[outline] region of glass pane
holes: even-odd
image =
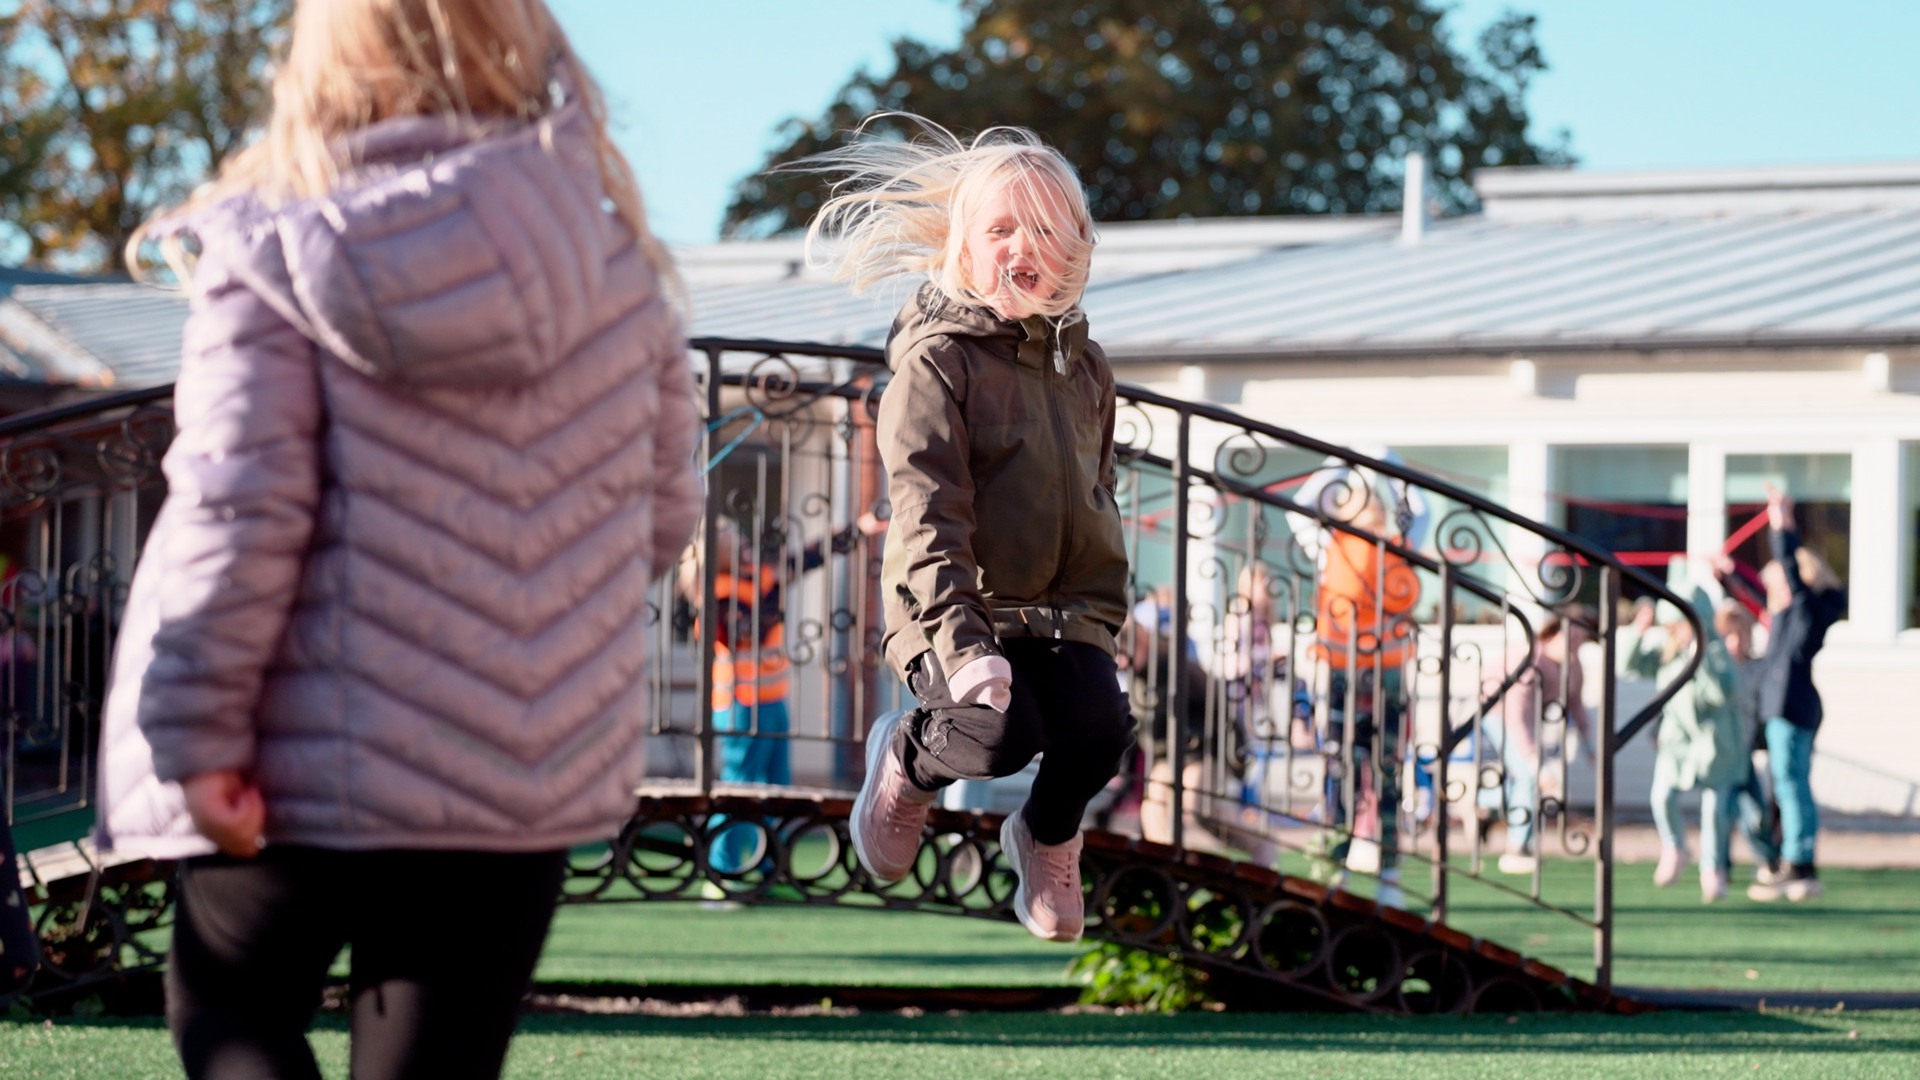
[[[1685,554],[1687,533],[1688,450],[1680,446],[1556,448],[1554,456],[1555,494],[1566,530],[1614,552],[1622,561],[1642,569],[1657,580],[1667,579],[1669,562]],[[1597,577],[1589,574],[1579,597],[1588,603],[1597,598]],[[1623,596],[1633,600],[1647,591],[1629,578],[1623,584]]]

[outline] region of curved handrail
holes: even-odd
[[[1474,529],[1483,528],[1514,571],[1537,574],[1534,581],[1556,596],[1564,583],[1581,579],[1556,573],[1572,563],[1556,563],[1550,568],[1545,557],[1525,571],[1491,528],[1498,524],[1535,537],[1551,546],[1551,556],[1607,568],[1616,581],[1631,581],[1647,593],[1671,604],[1694,629],[1693,644],[1681,675],[1663,687],[1623,725],[1615,727],[1609,714],[1603,752],[1609,761],[1651,722],[1696,672],[1703,658],[1706,636],[1697,613],[1662,582],[1575,534],[1522,516],[1474,492],[1392,461],[1381,460],[1281,426],[1249,418],[1217,405],[1190,402],[1141,387],[1121,385],[1117,392],[1125,408],[1164,411],[1180,418],[1178,457],[1158,453],[1152,444],[1123,444],[1119,449],[1130,468],[1151,470],[1162,481],[1171,478],[1179,491],[1174,500],[1183,516],[1193,507],[1187,496],[1195,485],[1287,515],[1302,515],[1334,534],[1363,538],[1420,573],[1440,578],[1444,600],[1454,589],[1500,609],[1502,619],[1515,618],[1523,644],[1520,663],[1480,682],[1472,695],[1472,715],[1461,719],[1448,709],[1447,678],[1456,657],[1446,636],[1439,662],[1444,729],[1436,750],[1443,779],[1447,756],[1516,684],[1536,656],[1540,644],[1532,622],[1517,606],[1548,602],[1528,584],[1511,589],[1462,570],[1466,564],[1450,560],[1447,547],[1436,537],[1431,551],[1369,531],[1326,510],[1272,489],[1279,485],[1230,474],[1217,456],[1213,468],[1196,467],[1188,458],[1191,427],[1201,421],[1231,433],[1218,446],[1226,450],[1228,441],[1245,438],[1263,455],[1272,449],[1259,441],[1343,463],[1409,486],[1453,504],[1442,524],[1457,514],[1472,515],[1455,527],[1466,538],[1449,541],[1458,548],[1481,542]],[[872,420],[872,407],[885,363],[883,351],[871,347],[734,338],[694,338],[688,344],[690,351],[706,358],[706,387],[712,439],[729,420],[755,417],[753,423],[790,421],[797,427],[816,422],[808,414],[813,404],[829,399],[843,402],[846,412],[834,434],[851,447],[857,427]],[[121,489],[157,481],[158,439],[124,430],[117,439],[100,435],[112,421],[135,427],[110,414],[129,408],[137,418],[172,395],[171,385],[140,390],[110,394],[0,420],[0,472],[6,472],[7,455],[16,449],[36,467],[50,462],[53,472],[22,473],[40,485],[10,483],[0,493],[0,503],[44,514],[65,495],[57,454],[89,453],[95,459],[81,471],[90,490],[118,484]],[[691,727],[656,726],[661,735],[695,738],[704,757],[699,767],[705,786],[710,787],[717,736],[708,711],[695,705]],[[1173,580],[1180,601],[1174,640],[1186,640],[1186,550],[1193,541],[1203,539],[1184,516],[1175,520],[1172,544],[1178,554]],[[858,637],[865,615],[854,609],[873,600],[867,596],[818,626],[812,640],[789,640],[788,650],[813,649],[828,633]],[[1170,664],[1173,672],[1166,685],[1174,695],[1154,707],[1180,709],[1190,694],[1213,694],[1216,688],[1191,685],[1181,664]],[[849,361],[858,367],[855,376],[837,381],[802,376],[797,360]],[[707,700],[712,664],[710,634],[692,644],[697,651],[695,703]],[[125,588],[115,577],[130,569],[132,559],[108,560],[100,565],[118,568],[89,579],[88,588],[111,596],[115,588]],[[1607,651],[1608,687],[1611,694],[1613,632],[1617,630],[1616,613],[1604,604],[1596,627]],[[89,611],[86,602],[47,604],[48,586],[41,585],[34,619],[52,618],[55,611]],[[20,606],[28,590],[20,589],[11,601],[0,596],[1,629],[19,626],[25,616],[6,605]],[[1608,902],[1602,900],[1593,919],[1562,911],[1608,935],[1611,931]],[[1183,752],[1176,747],[1171,754],[1176,766],[1172,782],[1176,822],[1185,780],[1178,767]],[[718,409],[723,391],[744,392],[749,402],[731,415]],[[1533,808],[1544,813],[1551,805],[1562,812],[1562,844],[1577,855],[1567,838],[1563,803],[1543,799]],[[824,500],[804,506],[798,515],[818,520],[829,516]],[[722,504],[717,486],[709,495],[711,513],[740,513],[736,508]],[[727,359],[740,356],[760,357],[749,370],[728,370]],[[714,625],[709,579],[700,610],[707,626]],[[676,691],[669,678],[661,681],[656,702],[669,702]],[[875,652],[877,643],[869,626],[868,637],[849,648]],[[1602,836],[1611,828],[1611,804],[1600,807]],[[829,738],[844,744],[854,732],[836,729]],[[1257,545],[1251,555],[1233,554],[1232,558],[1265,559]],[[129,457],[119,442],[131,442],[140,453]],[[1303,597],[1297,588],[1288,592],[1297,609]],[[1492,888],[1519,893],[1496,881],[1482,880]],[[710,534],[705,551],[711,568],[714,552]],[[1598,964],[1604,986],[1607,966],[1604,954]],[[789,517],[765,519],[784,529]],[[779,371],[765,371],[761,365],[778,360]],[[1456,798],[1449,787],[1439,797],[1450,802]],[[1540,905],[1537,881],[1529,900]],[[1230,566],[1217,555],[1210,558],[1224,569]],[[1437,880],[1444,882],[1445,867],[1436,868]],[[46,581],[60,582],[62,577],[43,575]],[[828,500],[816,491],[807,499]],[[674,623],[682,630],[692,622],[688,620]],[[837,459],[840,466],[849,466],[849,459]],[[1473,876],[1478,878],[1476,848]],[[87,715],[84,701],[77,715]],[[1485,659],[1476,652],[1471,663]],[[789,497],[788,515],[795,514]],[[866,412],[856,422],[855,411]],[[863,724],[870,716],[853,720]]]

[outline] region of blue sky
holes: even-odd
[[[1569,129],[1583,168],[1593,170],[1920,161],[1920,69],[1912,50],[1920,35],[1920,1],[1890,0],[1458,0],[1450,17],[1456,41],[1468,42],[1507,7],[1537,14],[1549,70],[1528,97],[1537,130]],[[882,66],[892,39],[905,35],[941,45],[957,41],[961,23],[956,0],[549,0],[612,101],[618,141],[642,178],[658,233],[675,244],[712,241],[732,185],[762,161],[783,118],[816,115],[860,65]]]

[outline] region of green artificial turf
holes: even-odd
[[[859,986],[1047,986],[1065,983],[1065,968],[1077,948],[1038,941],[1016,924],[969,918],[867,909],[767,905],[718,912],[680,901],[566,906],[557,917],[535,978],[545,982],[634,984],[743,985],[815,984]]]
[[[1655,1077],[1910,1078],[1920,1064],[1920,1012],[1816,1013],[1667,1013],[1634,1018],[1578,1016],[1440,1018],[1198,1013],[1177,1016],[1008,1014],[705,1018],[534,1016],[524,1022],[505,1071],[508,1078],[719,1078],[854,1080],[865,1078],[992,1076],[1100,1078],[1282,1077],[1418,1077],[1422,1080],[1499,1080],[1555,1076],[1631,1080]],[[160,1021],[61,1020],[52,1022],[0,1022],[0,1074],[14,1080],[177,1077],[179,1072]],[[345,1034],[337,1019],[328,1018],[313,1039],[326,1076],[345,1077]]]
[[[767,906],[720,912],[681,901],[568,906],[560,912],[537,978],[550,982],[743,985],[812,984],[880,986],[1027,986],[1064,984],[1074,948],[1035,941],[1011,923],[870,909]],[[1618,985],[1753,990],[1915,991],[1920,982],[1920,870],[1823,870],[1829,894],[1820,902],[1758,904],[1739,894],[1707,907],[1689,881],[1665,890],[1651,885],[1651,866],[1626,864],[1615,877],[1615,980]],[[1593,977],[1593,932],[1560,916],[1542,912],[1487,887],[1456,877],[1447,922],[1585,978]],[[1551,901],[1592,913],[1593,864],[1549,861],[1542,894]],[[1526,879],[1501,876],[1498,881],[1523,886]]]

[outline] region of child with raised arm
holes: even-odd
[[[183,860],[166,982],[168,1022],[188,1077],[319,1076],[306,1035],[336,953],[351,946],[349,1071],[357,1078],[497,1076],[562,889],[569,847],[611,839],[632,816],[648,708],[648,610],[655,579],[687,542],[702,507],[692,456],[701,428],[668,256],[649,232],[633,175],[608,138],[600,97],[543,0],[299,0],[262,139],[228,161],[212,186],[152,230],[193,239],[192,298],[174,401],[178,433],[164,459],[169,489],[132,581],[104,711],[101,846]]]
[[[1126,620],[1127,555],[1114,494],[1115,381],[1080,309],[1095,234],[1083,193],[1072,166],[1028,131],[999,127],[966,142],[922,120],[923,137],[909,144],[865,137],[808,165],[843,177],[810,231],[810,242],[833,235],[838,273],[860,289],[896,274],[924,273],[930,280],[901,308],[887,345],[893,376],[881,399],[877,430],[893,511],[882,574],[886,614],[885,653],[921,703],[902,719],[876,723],[867,736],[867,776],[854,807],[850,830],[858,857],[875,881],[892,883],[912,871],[935,792],[957,780],[1010,776],[1044,752],[1029,798],[1003,825],[1000,842],[1019,881],[1012,907],[1022,924],[1044,940],[1074,941],[1084,923],[1079,867],[1081,819],[1090,800],[1115,776],[1134,733],[1114,661],[1115,636]]]

